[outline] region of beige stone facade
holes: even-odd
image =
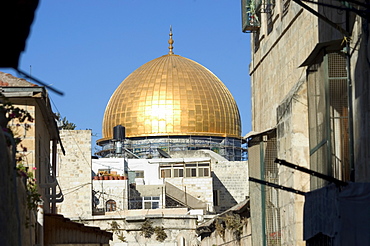
[[[91,162],[91,130],[77,130],[73,131],[69,130],[61,130],[60,135],[65,147],[65,155],[63,155],[61,151],[58,152],[57,175],[61,188],[64,194],[64,201],[57,206],[58,210],[58,213],[70,218],[83,217],[91,215],[92,211],[92,185]]]
[[[267,25],[263,21],[268,17],[266,12],[262,14],[262,23],[259,33],[252,33],[251,39],[252,57],[250,68],[252,96],[252,131],[261,132],[271,129],[277,129],[277,135],[274,141],[278,152],[268,153],[264,157],[260,156],[260,146],[255,154],[253,146],[249,151],[250,175],[255,178],[264,179],[261,175],[261,169],[255,169],[261,162],[261,158],[274,158],[278,157],[303,166],[308,167],[309,161],[307,107],[307,95],[305,81],[305,68],[299,68],[300,64],[305,60],[317,43],[317,19],[311,14],[292,2],[287,13],[283,16],[279,7],[281,2],[277,2],[272,17],[274,21],[272,31],[268,33]],[[280,197],[276,199],[277,205],[281,218],[275,217],[279,224],[276,228],[263,228],[269,219],[262,210],[266,209],[261,201],[261,185],[251,183],[250,191],[252,211],[253,237],[254,245],[263,245],[263,241],[273,242],[275,235],[279,235],[278,242],[282,245],[303,245],[303,227],[302,216],[304,200],[302,196],[285,192],[278,192]],[[274,174],[279,176],[273,180],[277,183],[300,190],[307,191],[309,186],[309,181],[306,176],[286,168],[281,168]],[[272,167],[277,164],[270,163]],[[270,151],[266,147],[265,151]]]
[[[368,181],[368,164],[369,156],[364,149],[368,145],[367,122],[368,99],[369,91],[365,84],[369,77],[369,66],[363,55],[367,52],[353,47],[364,47],[367,40],[358,37],[365,35],[367,39],[368,26],[364,26],[368,21],[352,13],[340,13],[332,7],[319,7],[314,4],[309,4],[304,7],[293,1],[276,1],[266,8],[257,1],[252,1],[257,4],[255,16],[260,20],[260,27],[254,29],[251,35],[251,46],[252,60],[250,66],[252,105],[252,132],[248,135],[249,173],[251,177],[295,189],[302,192],[308,192],[326,185],[327,181],[316,178],[305,173],[274,163],[276,158],[328,175],[340,180],[349,180]],[[253,245],[306,245],[303,237],[304,227],[303,209],[305,202],[305,196],[253,182],[250,182],[252,237]],[[353,82],[353,92],[350,86]]]
[[[63,201],[63,193],[56,178],[57,154],[57,145],[60,149],[60,153],[64,154],[64,149],[61,142],[54,113],[52,111],[47,91],[43,88],[8,74],[0,72],[0,88],[1,92],[0,105],[0,162],[2,166],[1,181],[1,197],[0,238],[3,245],[22,245],[26,246],[37,245],[53,245],[69,243],[73,245],[89,242],[92,246],[95,242],[106,246],[113,235],[111,233],[102,231],[98,228],[89,228],[73,222],[69,223],[65,218],[56,214],[56,203]],[[59,218],[57,223],[50,222],[50,217]],[[27,116],[25,122],[21,119],[25,114]]]

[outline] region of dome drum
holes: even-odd
[[[241,146],[242,139],[205,136],[167,136],[167,138],[161,137],[141,137],[125,139],[124,143],[124,147],[136,156],[142,158],[160,158],[161,156],[157,149],[163,150],[170,155],[174,152],[207,149],[219,154],[230,161],[234,161],[241,160],[243,150]],[[99,155],[106,157],[117,157],[117,153],[115,153],[115,141],[106,140],[97,143],[102,146],[103,150],[99,152]]]

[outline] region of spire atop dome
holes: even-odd
[[[169,47],[169,53],[167,54],[174,54],[173,51],[173,46],[174,40],[172,38],[172,34],[173,36],[172,31],[172,24],[170,27],[170,34],[169,32],[170,39],[168,41],[169,45],[168,49]]]

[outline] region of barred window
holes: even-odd
[[[309,68],[311,72],[308,76],[309,127],[310,151],[310,165],[313,170],[345,181],[350,179],[349,148],[348,102],[346,62],[345,57],[337,53],[332,53],[325,56],[323,62],[313,69]],[[326,181],[311,176],[311,189],[315,189],[320,188],[326,185]]]

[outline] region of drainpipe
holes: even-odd
[[[39,234],[39,240],[38,245],[40,246],[44,246],[44,213],[43,206],[44,202],[42,199],[39,203],[38,201],[37,219],[38,225],[40,227]]]
[[[262,234],[262,246],[267,246],[266,224],[266,194],[265,185],[261,185],[261,208]],[[266,135],[262,136],[262,140],[260,143],[260,176],[262,180],[265,180],[265,151],[266,141],[264,141],[265,136]]]
[[[56,174],[57,156],[57,141],[58,140],[54,139],[52,141],[52,175],[55,177],[53,177],[56,181]],[[52,214],[56,214],[56,186],[54,186],[50,189],[52,190],[51,208],[51,212]]]
[[[347,74],[348,98],[348,117],[349,137],[349,156],[350,176],[350,181],[355,181],[355,176],[354,157],[354,146],[353,125],[353,99],[352,92],[353,86],[351,78],[351,74],[350,50],[349,41],[347,41],[346,48],[346,58]]]

